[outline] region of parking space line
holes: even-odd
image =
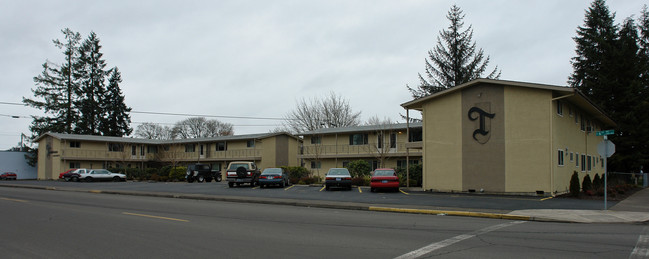
[[[359,193],[362,193],[361,187],[359,185],[358,189]]]
[[[189,222],[189,220],[180,219],[165,217],[142,214],[140,214],[124,212],[121,214],[136,216],[151,218],[161,219],[168,220],[184,222]]]
[[[259,186],[255,186],[257,187],[253,187],[252,189],[259,189],[261,187]]]
[[[296,186],[294,185],[292,185],[288,187],[283,190],[288,190]]]
[[[546,198],[540,199],[540,201],[543,201],[548,200],[553,198],[555,197],[548,197]]]
[[[325,189],[325,186],[324,186],[318,191],[321,191]]]
[[[410,195],[410,194],[406,192],[401,189],[399,189],[400,192],[406,195]]]

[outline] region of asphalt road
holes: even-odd
[[[174,182],[90,182],[34,181],[9,181],[0,184],[15,184],[44,186],[56,188],[68,188],[128,191],[213,195],[251,197],[260,197],[290,199],[353,202],[369,204],[397,205],[401,207],[413,206],[419,208],[440,208],[477,209],[499,213],[506,213],[514,210],[535,209],[571,209],[598,210],[603,208],[603,201],[523,196],[506,196],[471,194],[458,194],[419,192],[370,192],[369,187],[354,188],[350,191],[342,190],[325,191],[322,187],[313,187],[302,185],[294,185],[287,188],[264,188],[245,186],[229,188],[226,182],[196,183]],[[614,206],[617,202],[608,201],[608,207]]]
[[[177,258],[394,258],[402,256],[409,258],[439,256],[445,258],[628,258],[636,248],[647,248],[649,228],[643,225],[546,223],[473,218],[314,208],[135,196],[53,191],[21,188],[0,188],[0,213],[3,224],[0,233],[0,250],[3,258]]]

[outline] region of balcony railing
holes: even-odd
[[[61,158],[69,160],[100,160],[123,161],[160,161],[208,159],[246,159],[261,158],[262,149],[243,149],[220,151],[211,151],[201,156],[198,151],[194,152],[188,152],[180,151],[176,152],[164,151],[158,151],[158,153],[146,153],[142,156],[139,152],[133,156],[130,150],[113,152],[115,151],[71,148],[63,148],[61,154]]]
[[[372,155],[383,154],[387,155],[396,154],[405,154],[407,147],[412,149],[414,144],[418,142],[412,142],[410,143],[398,143],[394,149],[387,146],[380,148],[374,143],[373,144],[357,145],[305,145],[302,149],[302,155],[307,156],[318,156],[323,155],[327,156],[334,155]],[[410,150],[414,153],[421,152],[416,150]]]

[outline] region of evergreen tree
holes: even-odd
[[[425,77],[419,74],[420,85],[415,89],[407,86],[414,98],[420,98],[441,91],[445,90],[481,77],[486,70],[490,59],[488,55],[486,58],[482,49],[476,50],[476,44],[472,39],[473,33],[472,26],[463,31],[464,21],[463,23],[464,14],[458,6],[453,5],[448,13],[446,17],[451,23],[447,30],[442,30],[437,38],[437,44],[433,50],[428,51],[429,59],[425,60],[426,64]],[[486,78],[498,79],[500,76],[500,71],[496,67]]]
[[[80,83],[80,88],[78,92],[79,98],[76,103],[80,113],[78,124],[76,126],[75,133],[82,134],[100,135],[100,125],[105,123],[106,113],[105,101],[106,95],[105,79],[106,73],[105,69],[106,65],[102,57],[100,41],[94,32],[91,32],[87,39],[83,42],[79,50],[80,56],[76,68],[75,75],[78,79]]]
[[[65,36],[65,40],[63,42],[57,39],[53,41],[56,47],[64,50],[65,62],[60,66],[47,61],[43,65],[43,72],[34,78],[37,88],[32,90],[35,98],[23,98],[23,102],[27,105],[44,111],[47,116],[33,116],[33,121],[30,127],[32,134],[32,138],[47,132],[60,132],[71,133],[74,125],[77,120],[78,113],[73,103],[76,98],[76,93],[79,86],[73,77],[73,65],[77,62],[78,56],[78,46],[81,39],[79,33],[71,31],[68,27],[61,31]],[[39,101],[37,98],[43,98]]]
[[[106,118],[100,125],[100,130],[103,136],[116,136],[120,137],[130,135],[132,128],[130,128],[130,114],[131,108],[126,106],[124,101],[124,97],[119,86],[122,81],[120,72],[116,66],[108,72],[109,77],[108,81],[107,92],[103,105],[106,110]]]

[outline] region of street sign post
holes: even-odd
[[[598,154],[604,158],[604,207],[607,211],[607,158],[611,156],[615,153],[615,144],[609,140],[608,141],[607,135],[614,134],[613,130],[609,130],[605,131],[601,131],[597,132],[597,136],[604,136],[604,140],[598,144],[597,148]]]

